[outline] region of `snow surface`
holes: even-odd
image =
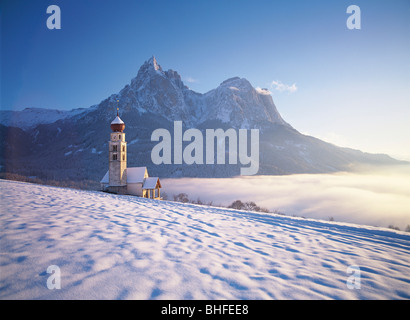
[[[69,111],[65,110],[58,110],[42,108],[26,108],[20,111],[8,110],[0,110],[0,124],[7,126],[14,126],[19,127],[25,130],[32,128],[40,124],[48,124],[53,123],[59,120],[68,118],[79,115],[83,113],[89,112],[94,109],[91,107],[87,109],[83,108],[73,109]],[[61,132],[61,128],[57,128],[58,134]]]
[[[128,142],[127,143],[128,146],[135,144],[138,142],[139,142],[140,139],[138,138],[136,138]]]
[[[219,208],[95,192],[44,186],[26,183],[0,180],[1,196],[0,271],[0,298],[5,299],[397,299],[410,298],[410,234],[380,228],[248,212]],[[49,275],[46,270],[51,265],[57,265],[61,271],[61,289],[49,290],[46,285]],[[350,275],[346,269],[353,264],[360,267],[361,289],[348,289],[346,283]]]
[[[124,124],[124,123],[119,116],[115,116],[117,117],[110,123],[113,124]]]

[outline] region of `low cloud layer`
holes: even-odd
[[[277,91],[283,92],[286,91],[290,93],[296,92],[298,88],[297,87],[295,83],[291,85],[285,84],[280,81],[272,81],[271,84],[271,88]]]
[[[185,81],[189,83],[196,83],[200,82],[196,79],[190,76],[188,76],[184,78],[184,82]]]
[[[262,88],[258,87],[254,89],[260,94],[265,95],[270,95],[272,94],[271,91],[270,91],[266,88]]]
[[[286,214],[327,220],[331,217],[336,221],[347,222],[386,227],[390,225],[398,226],[402,231],[410,222],[410,172],[408,168],[397,171],[397,169],[374,172],[322,174],[303,174],[283,176],[254,176],[219,179],[186,178],[178,179],[166,179],[162,180],[163,191],[172,199],[172,195],[184,192],[193,200],[199,198],[204,201],[227,206],[235,200],[254,201],[257,205],[267,208],[271,211],[277,210]]]

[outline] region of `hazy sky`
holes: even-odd
[[[328,1],[243,1],[205,0],[201,1],[71,0],[38,0],[34,1],[2,0],[0,4],[1,26],[1,108],[19,110],[29,107],[68,109],[91,106],[119,91],[135,77],[140,66],[154,54],[164,70],[173,69],[180,73],[184,82],[193,90],[204,93],[218,86],[222,81],[234,76],[246,77],[254,87],[268,88],[281,115],[297,130],[339,145],[357,148],[369,152],[382,152],[410,161],[410,0]],[[49,30],[46,25],[48,5],[59,5],[61,10],[61,30]],[[349,30],[345,24],[349,15],[346,10],[353,3],[361,8],[361,30]]]

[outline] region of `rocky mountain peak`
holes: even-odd
[[[150,66],[154,68],[154,70],[159,71],[163,71],[161,66],[158,64],[156,59],[155,56],[152,56],[151,58],[144,63],[144,66],[146,63],[149,67]]]
[[[183,82],[178,72],[171,69],[164,71],[154,56],[153,56],[140,67],[137,77],[132,80],[131,85],[120,92],[120,101],[127,104],[130,108],[162,115],[169,120],[183,120],[193,125],[209,120],[218,120],[238,128],[259,128],[263,122],[277,123],[282,125],[289,126],[281,117],[274,104],[271,96],[261,95],[251,84],[247,79],[238,77],[230,78],[224,81],[216,88],[202,95],[190,90]]]
[[[233,77],[224,81],[219,85],[222,87],[234,87],[251,89],[252,87],[252,86],[248,80],[244,78],[237,77]]]

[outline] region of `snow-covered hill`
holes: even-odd
[[[410,235],[386,229],[348,224],[294,218],[171,202],[44,186],[25,183],[0,180],[1,195],[0,238],[0,298],[5,299],[405,299],[410,298]],[[52,265],[58,266],[61,273],[61,289],[48,289],[47,280],[51,276],[46,269]],[[355,284],[360,280],[360,289],[349,289],[347,284],[352,274],[347,269],[353,265],[359,267],[360,274],[356,273]]]

